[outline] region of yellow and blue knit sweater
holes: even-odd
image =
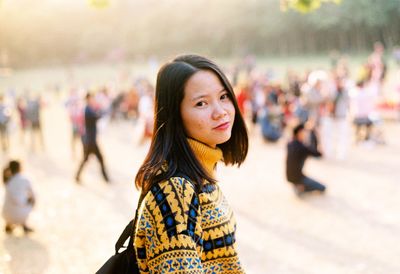
[[[173,177],[152,187],[146,196],[139,211],[138,221],[135,241],[135,245],[139,268],[141,273],[218,273],[244,273],[237,254],[235,240],[236,224],[231,207],[229,206],[218,185],[209,183],[205,184],[200,194],[196,193],[192,184],[183,177]],[[189,143],[195,154],[206,170],[212,175],[217,162],[223,158],[221,149],[214,149],[189,138]]]

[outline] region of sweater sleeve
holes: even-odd
[[[192,274],[203,273],[203,269],[201,261],[202,245],[202,236],[200,206],[199,198],[192,184],[184,178],[174,177],[169,180],[152,187],[149,194],[146,198],[142,216],[146,219],[145,240],[145,250],[147,264],[146,268],[149,273],[188,273]]]

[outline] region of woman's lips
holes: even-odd
[[[230,124],[229,122],[224,122],[226,123],[223,123],[213,129],[220,130],[224,130],[228,129]]]

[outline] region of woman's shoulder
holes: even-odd
[[[149,190],[144,199],[146,203],[153,203],[154,201],[158,204],[165,202],[163,201],[168,201],[168,203],[173,203],[178,200],[182,201],[185,200],[192,200],[193,196],[197,196],[196,194],[195,187],[192,182],[185,178],[181,176],[171,176],[169,178],[154,184]]]
[[[182,192],[190,192],[190,193],[194,192],[195,188],[194,184],[187,178],[183,176],[179,175],[175,175],[177,176],[172,176],[165,180],[159,183],[159,188],[163,189],[163,191],[168,193],[171,192],[181,193]]]

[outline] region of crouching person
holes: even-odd
[[[286,171],[287,180],[294,184],[295,190],[297,194],[302,194],[306,192],[318,191],[322,193],[327,188],[322,184],[308,177],[303,174],[303,169],[306,159],[310,156],[317,157],[321,157],[322,153],[318,151],[316,147],[310,147],[305,145],[305,129],[303,123],[294,128],[293,133],[293,140],[287,144],[287,148]]]
[[[17,161],[10,161],[7,167],[3,171],[3,179],[5,186],[5,196],[2,214],[6,224],[5,229],[5,233],[12,233],[15,227],[22,226],[25,233],[28,233],[34,231],[26,225],[27,219],[35,203],[35,199],[30,180],[21,174],[21,164]]]

